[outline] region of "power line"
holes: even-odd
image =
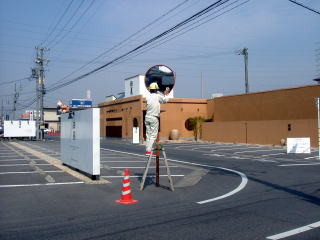
[[[190,25],[183,28],[176,32],[172,33],[172,34],[165,37],[164,38],[165,41],[164,42],[162,38],[162,42],[156,42],[147,47],[147,48],[139,50],[135,55],[126,58],[112,65],[114,66],[131,59],[148,51],[154,48],[162,45],[167,42],[172,40],[192,30],[212,20],[223,15],[240,6],[250,1],[251,0],[247,0],[247,1],[241,3],[213,17],[209,19],[204,22],[200,22],[209,16],[206,16],[198,21]],[[237,0],[227,6],[222,8],[215,12],[213,13],[216,13],[229,6],[241,0]],[[199,24],[195,26],[190,28],[190,26],[194,25],[195,23],[199,23]],[[186,30],[185,31],[179,34],[176,34],[184,30]],[[212,14],[208,15],[211,16],[212,16]]]
[[[184,20],[167,30],[149,40],[133,49],[130,51],[112,60],[107,63],[84,74],[71,80],[65,82],[52,88],[48,89],[48,92],[50,92],[71,84],[84,78],[105,68],[106,67],[116,63],[120,60],[124,59],[124,58],[148,45],[157,40],[176,30],[190,22],[191,22],[211,11],[216,8],[224,4],[230,0],[220,0],[210,5],[206,8],[196,13],[190,17]]]
[[[63,87],[71,84],[101,70],[108,66],[113,66],[120,63],[120,61],[126,60],[135,53],[141,54],[146,51],[150,49],[150,45],[153,49],[155,42],[158,46],[165,43],[163,42],[158,42],[158,40],[162,40],[170,37],[166,42],[183,34],[211,20],[216,18],[237,7],[247,2],[242,3],[231,9],[225,11],[217,16],[203,22],[203,20],[207,18],[207,14],[212,10],[228,2],[229,0],[224,1],[220,0],[211,5],[203,10],[200,11],[183,21],[182,21],[173,27],[140,45],[132,50],[112,60],[107,63],[84,74],[71,80],[65,82],[55,86],[49,88],[47,92],[51,92]],[[177,31],[180,28],[184,31],[178,35],[173,35],[180,32],[181,30]],[[194,24],[186,25],[194,21],[198,24],[194,26]],[[26,105],[31,105],[35,102],[32,101]],[[212,17],[212,14],[208,15]],[[196,21],[199,18],[201,20]],[[183,26],[189,26],[183,28]],[[238,2],[238,0],[234,2]]]
[[[55,41],[64,30],[67,26],[72,20],[79,10],[84,2],[84,0],[82,0],[80,4],[78,5],[77,9],[73,12],[72,16],[71,16],[60,30],[51,41],[50,40],[47,44],[50,48],[51,43],[54,43]]]
[[[303,5],[303,4],[293,0],[288,0],[291,2],[297,5],[307,9],[311,11],[320,15],[320,12],[314,9],[312,9],[312,8],[305,5]]]
[[[30,77],[27,77],[23,78],[14,80],[1,83],[0,82],[0,86],[3,85],[4,85],[17,82],[20,81],[26,80],[30,80]]]
[[[62,81],[66,79],[75,73],[80,71],[81,70],[85,67],[94,62],[98,59],[110,52],[118,47],[122,45],[129,40],[143,31],[157,22],[162,18],[166,16],[183,5],[184,4],[190,0],[184,0],[184,1],[175,6],[171,9],[154,20],[150,23],[146,25],[140,29],[136,32],[132,34],[128,37],[119,43],[108,49],[102,53],[97,56],[93,59],[88,62],[75,70],[60,80],[56,83],[54,84],[57,84]]]
[[[74,0],[71,0],[67,7],[59,19],[56,24],[48,35],[40,44],[41,45],[43,45],[51,36],[56,29],[58,25],[59,25],[61,21],[64,17],[68,11],[72,4]]]
[[[72,30],[79,22],[82,17],[86,14],[93,5],[94,4],[94,0],[91,1],[91,2],[78,18],[75,22],[65,34],[58,40],[52,45],[51,44],[51,48],[55,47],[58,43],[62,41]]]

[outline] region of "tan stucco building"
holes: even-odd
[[[320,85],[311,85],[298,87],[238,95],[228,96],[216,98],[208,101],[208,115],[212,117],[213,122],[207,122],[203,124],[203,140],[221,142],[229,142],[258,144],[269,144],[280,145],[280,141],[289,137],[311,137],[311,146],[317,146],[317,110],[315,102],[315,98],[320,96]]]
[[[136,96],[99,104],[100,109],[100,116],[101,126],[100,124],[101,137],[117,137],[130,139],[133,135],[133,127],[139,127],[140,137],[141,142],[145,137],[144,119],[146,106],[145,99],[141,95]],[[186,129],[185,124],[188,118],[199,116],[207,117],[207,99],[181,99],[173,98],[166,104],[161,104],[160,129],[160,139],[168,139],[170,134],[171,130],[176,129],[180,132],[180,138],[187,139],[193,139],[193,132]]]
[[[312,146],[317,146],[317,111],[314,98],[320,97],[320,85],[310,85],[299,87],[237,95],[219,97],[212,99],[186,99],[172,98],[168,103],[161,106],[162,113],[160,119],[160,139],[168,139],[170,135],[171,130],[175,129],[179,130],[180,135],[180,139],[193,139],[193,131],[186,129],[186,122],[188,118],[200,116],[212,121],[202,123],[202,140],[206,141],[274,145],[280,145],[281,139],[285,139],[289,137],[310,137]],[[140,95],[109,102],[100,103],[99,106],[101,110],[101,137],[117,137],[131,139],[134,126],[139,128],[141,142],[145,137],[144,121],[145,109],[145,99]]]

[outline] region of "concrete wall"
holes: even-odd
[[[320,97],[320,85],[310,85],[295,88],[283,89],[239,95],[219,97],[214,99],[208,100],[208,115],[212,116],[213,122],[203,123],[203,130],[202,139],[207,141],[228,142],[248,143],[259,144],[271,144],[280,145],[281,138],[296,137],[310,137],[312,146],[317,146],[317,111],[314,98]]]
[[[180,136],[182,138],[190,139],[191,137],[193,140],[193,131],[190,131],[185,128],[185,123],[189,117],[194,117],[201,116],[207,118],[207,99],[180,99],[174,98],[169,100],[169,102],[161,105],[161,110],[165,111],[161,113],[160,122],[160,138],[164,139],[168,139],[170,135],[171,130],[175,129],[179,130]]]
[[[214,122],[236,121],[283,120],[308,119],[316,118],[317,114],[314,99],[316,97],[320,97],[320,85],[310,85],[295,88],[274,90],[272,91],[261,92],[239,95],[218,97],[208,101],[208,107],[214,106],[214,108],[209,110],[214,112]]]
[[[203,123],[202,139],[207,141],[220,142],[241,143],[271,145],[280,145],[280,140],[292,137],[296,138],[301,137],[309,137],[311,140],[311,145],[316,148],[317,144],[317,121],[314,119],[305,119],[301,120],[281,120],[259,121],[255,121],[217,122],[211,122]],[[288,127],[290,123],[290,131]]]

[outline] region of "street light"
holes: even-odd
[[[237,51],[236,52],[237,55],[242,55],[244,56],[245,70],[245,93],[249,93],[249,89],[248,76],[248,48],[244,48],[242,49],[241,49]]]

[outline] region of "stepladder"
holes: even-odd
[[[169,166],[167,159],[166,153],[164,148],[163,145],[162,145],[157,142],[155,142],[151,152],[148,158],[145,169],[143,175],[140,187],[141,192],[143,190],[150,166],[151,163],[153,159],[155,159],[156,169],[156,184],[157,188],[160,184],[159,185],[160,179],[160,155],[162,152],[162,159],[165,165],[165,167],[169,182],[171,190],[174,191],[174,188],[172,179]]]

